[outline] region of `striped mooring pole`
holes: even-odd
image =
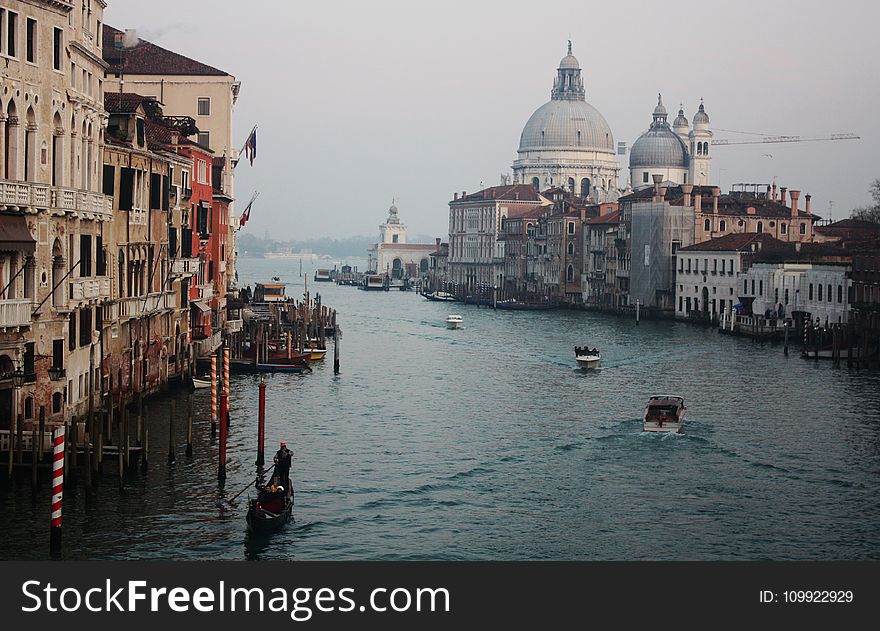
[[[50,544],[50,552],[55,553],[60,552],[61,544],[64,470],[65,448],[65,428],[62,424],[53,433],[52,493]]]
[[[230,393],[230,349],[224,342],[223,353],[223,367],[224,371],[223,390],[228,400]],[[226,421],[227,425],[230,423],[229,419],[228,408],[227,406]]]
[[[216,431],[218,395],[217,388],[217,357],[215,351],[211,356],[211,426],[212,436]]]

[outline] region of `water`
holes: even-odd
[[[370,292],[309,282],[340,313],[342,374],[334,376],[330,359],[309,375],[277,375],[268,379],[267,451],[271,454],[283,438],[294,451],[295,521],[268,540],[250,540],[245,532],[246,493],[231,505],[226,500],[246,485],[254,470],[258,377],[234,375],[227,484],[220,492],[216,482],[216,449],[207,421],[210,391],[196,392],[195,456],[185,457],[185,394],[177,395],[176,465],[167,465],[169,397],[151,401],[151,461],[147,474],[130,477],[122,491],[110,475],[90,498],[81,487],[65,490],[64,558],[125,559],[874,559],[880,557],[880,379],[878,371],[851,371],[783,355],[781,347],[721,336],[710,330],[678,323],[642,322],[583,312],[509,312],[429,302],[410,292]],[[34,498],[27,482],[0,489],[0,559],[47,557],[49,492],[45,487]],[[643,435],[640,419],[647,396],[659,393],[681,393],[690,407],[683,435]],[[299,261],[241,259],[241,285],[275,276],[298,281]],[[603,350],[602,369],[582,373],[574,367],[573,346],[591,344]],[[449,332],[443,322],[450,312],[464,315],[464,329]]]

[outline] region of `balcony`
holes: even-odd
[[[22,210],[33,209],[48,209],[51,199],[49,186],[9,180],[0,180],[0,205],[9,208]]]
[[[111,285],[109,277],[95,277],[91,278],[83,278],[70,281],[70,299],[75,302],[100,299],[109,299],[111,296]]]
[[[118,301],[118,318],[123,319],[134,318],[148,315],[163,310],[177,309],[176,292],[165,291],[167,292],[149,294],[145,296],[125,298]]]
[[[76,189],[51,187],[47,185],[9,180],[0,180],[0,207],[22,210],[52,209],[71,213],[80,218],[108,221],[112,218],[112,197]]]
[[[236,319],[234,320],[228,320],[226,324],[226,329],[227,333],[235,333],[243,331],[243,319]]]
[[[200,299],[206,301],[212,299],[214,294],[213,291],[213,285],[209,284],[205,284],[203,285],[199,285],[198,287],[200,294]]]
[[[222,343],[222,331],[216,331],[210,336],[203,339],[194,341],[196,356],[204,358],[211,355],[214,351],[218,349]]]
[[[17,299],[15,300],[0,300],[0,329],[19,328],[31,326],[31,315],[34,305],[30,299]]]
[[[198,273],[199,269],[200,259],[196,258],[179,258],[172,261],[172,274],[180,276],[187,275],[194,275]]]

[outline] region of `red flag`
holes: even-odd
[[[239,221],[239,227],[244,227],[246,223],[249,219],[250,212],[253,201],[251,201],[246,208],[243,213]]]

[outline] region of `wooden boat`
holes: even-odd
[[[446,318],[446,322],[447,328],[452,330],[459,329],[463,328],[463,320],[462,316],[458,315],[451,314]]]
[[[194,389],[202,389],[211,387],[211,383],[210,376],[203,377],[193,377],[192,380]]]
[[[646,406],[643,423],[643,430],[647,432],[660,432],[675,433],[680,432],[687,409],[685,405],[683,397],[675,395],[657,395],[650,398]]]
[[[458,299],[453,295],[446,292],[431,292],[422,294],[427,300],[434,301],[454,302]]]
[[[257,535],[266,535],[278,531],[290,520],[294,502],[292,492],[288,489],[281,493],[273,492],[269,487],[258,487],[257,499],[249,499],[246,520],[249,531]]]
[[[316,348],[306,349],[305,353],[308,357],[310,361],[320,361],[324,359],[327,352],[326,349],[314,347]]]
[[[585,369],[589,369],[598,367],[601,357],[599,350],[596,348],[582,347],[575,347],[575,358],[580,368]]]

